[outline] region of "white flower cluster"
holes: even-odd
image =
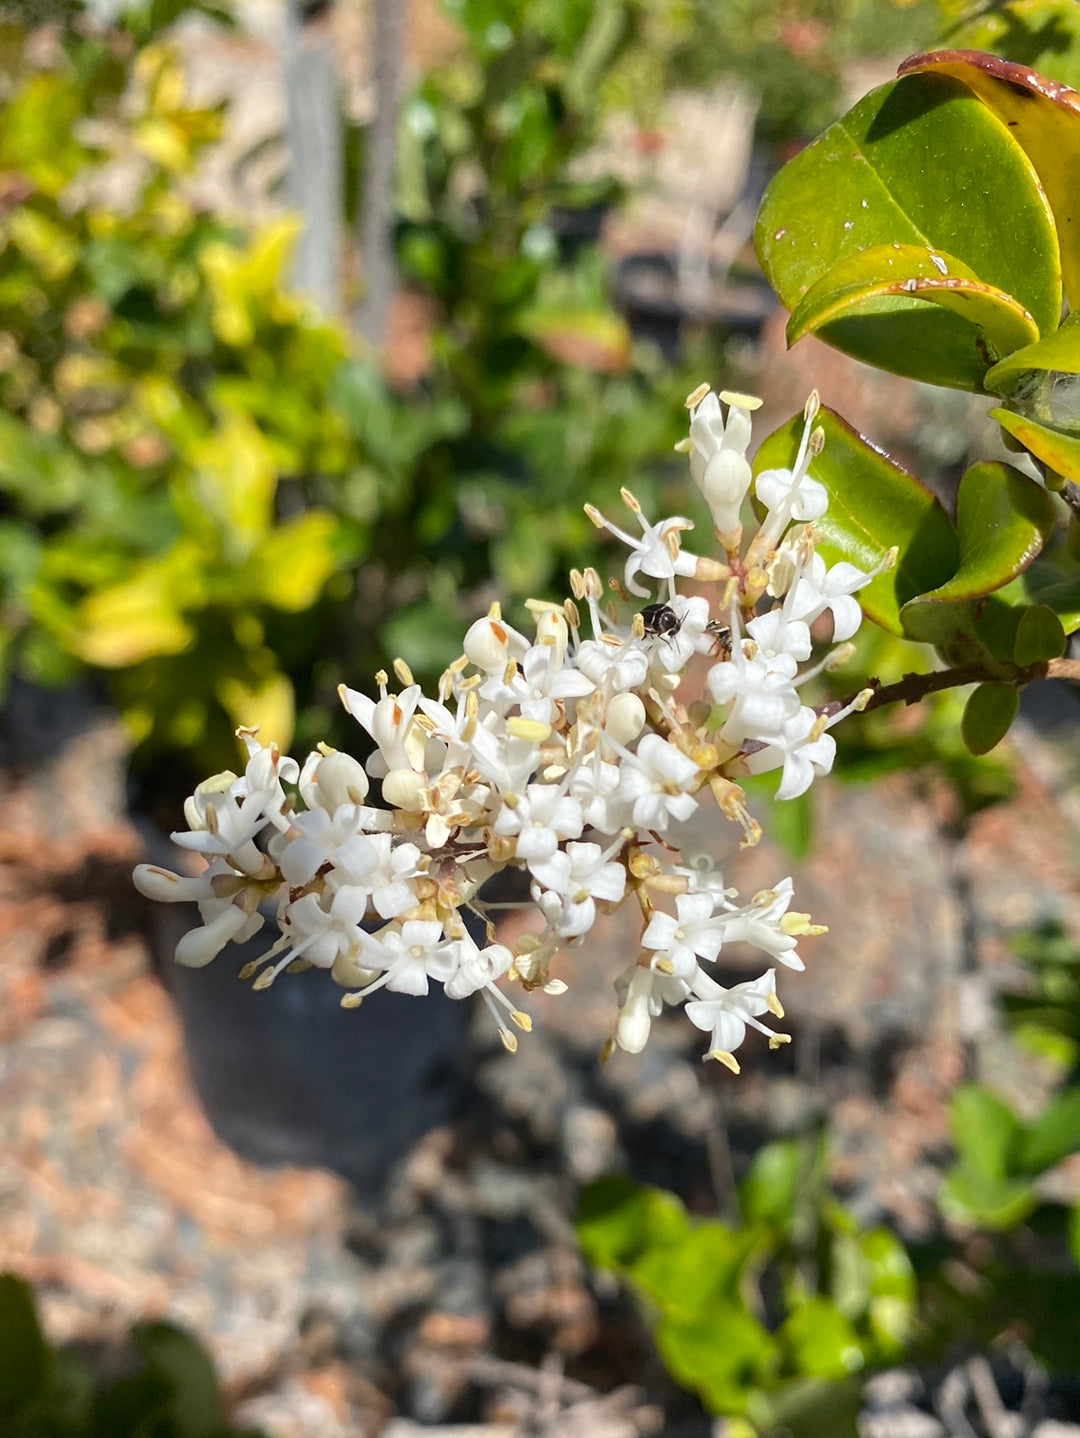
[[[739,518],[753,481],[746,455],[755,400],[702,387],[689,397],[690,434],[680,446],[712,515],[722,558],[696,557],[681,546],[688,519],[648,520],[630,492],[622,495],[640,533],[625,533],[588,505],[590,519],[622,540],[629,552],[618,597],[653,601],[637,612],[602,608],[603,586],[595,570],[571,573],[573,598],[560,605],[531,601],[535,633],[521,634],[494,609],[467,629],[462,654],[442,676],[436,697],[425,696],[402,659],[395,663],[398,693],[380,673],[376,699],[342,686],[342,702],[371,740],[367,763],[321,745],[301,766],[241,730],[250,756],[243,775],[221,774],[200,785],[185,807],[189,828],[173,840],[210,861],[198,878],[143,864],[134,875],[140,891],[155,899],[197,902],[203,922],[176,949],[179,962],[198,967],[262,927],[261,906],[276,903],[279,940],[240,974],[267,988],[284,969],[320,967],[347,990],[341,1004],[353,1008],[381,987],[419,996],[436,980],[453,999],[480,992],[510,1050],[531,1021],[497,986],[503,977],[558,993],[567,986],[549,971],[556,953],[582,947],[597,918],[632,894],[643,916],[639,953],[617,981],[618,1014],[611,1043],[638,1053],[663,1006],[683,1004],[691,1022],[709,1034],[708,1055],[738,1071],[734,1054],[750,1026],[783,1043],[760,1016],[782,1017],[771,966],[755,981],[724,988],[708,971],[727,944],[750,944],[775,964],[802,969],[796,939],[822,930],[791,909],[790,878],[741,905],[715,871],[681,860],[677,830],[709,795],[752,843],[759,833],[736,782],[741,775],[782,768],[778,798],[794,799],[831,766],[836,745],[826,730],[849,710],[826,718],[799,699],[811,650],[811,625],[829,611],[834,641],[851,639],[862,615],[852,594],[872,577],[845,563],[828,569],[813,548],[827,493],[807,471],[823,440],[812,395],[796,465],[759,474],[754,489],[764,520],[745,543]],[[525,872],[531,900],[513,906],[484,898],[490,879],[509,868]],[[506,907],[531,909],[535,921],[512,949],[499,941],[494,916]],[[678,590],[679,579],[711,587],[714,599]],[[824,663],[847,656],[842,644]]]

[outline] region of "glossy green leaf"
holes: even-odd
[[[953,77],[967,86],[1006,125],[1033,165],[1052,209],[1061,248],[1061,266],[1066,297],[1074,308],[1080,299],[1080,93],[1035,71],[1030,61],[1015,63],[992,54],[971,50],[948,50],[911,58],[900,67],[901,75],[930,72]]]
[[[811,473],[829,492],[829,510],[816,526],[823,539],[820,551],[829,564],[843,559],[866,571],[872,569],[894,545],[900,554],[895,569],[879,575],[858,596],[869,619],[895,635],[904,633],[899,611],[909,599],[943,584],[956,570],[958,551],[956,534],[939,500],[914,477],[873,446],[830,409],[822,409],[816,421],[826,433],[824,450],[811,464]],[[801,414],[765,439],[754,458],[754,471],[791,466],[795,458],[803,426]]]
[[[1004,124],[956,80],[932,75],[913,75],[873,91],[786,166],[768,188],[757,219],[756,242],[761,264],[784,303],[793,310],[809,289],[840,263],[867,249],[896,242],[957,257],[983,282],[1014,298],[1032,317],[1040,334],[1055,329],[1060,319],[1061,293],[1058,244],[1049,205],[1027,158]],[[920,373],[920,362],[940,368],[937,345],[951,352],[959,334],[969,344],[968,325],[949,312],[922,302],[890,300],[903,310],[878,317],[875,327],[829,338],[848,352],[888,369],[902,364],[906,373]],[[965,366],[950,382],[971,388],[971,374]],[[914,342],[927,352],[923,356],[909,352]]]
[[[1038,340],[1039,331],[1032,317],[1015,298],[981,281],[968,266],[955,257],[926,247],[896,243],[873,246],[838,263],[805,293],[792,314],[787,331],[789,346],[809,331],[843,349],[862,332],[870,336],[869,347],[885,344],[876,361],[897,372],[911,374],[928,382],[980,389],[989,364]],[[961,324],[927,310],[927,305],[949,311]]]
[[[1002,360],[987,376],[987,388],[1010,399],[1025,397],[1020,382],[1032,371],[1065,374],[1080,374],[1080,313],[1073,313],[1056,329]],[[1062,423],[1074,418],[1074,413],[1068,412],[1059,417],[1048,409],[1042,414],[1033,410],[1033,415],[1047,423]]]
[[[993,367],[986,377],[986,387],[1006,399],[1009,409],[1040,428],[1029,431],[1034,444],[1028,442],[1028,433],[1005,421],[996,410],[993,414],[1008,432],[1059,473],[1063,472],[1055,462],[1059,454],[1066,464],[1075,466],[1080,437],[1080,314],[1073,314],[1052,334],[1017,351]],[[1057,437],[1066,442],[1054,444]]]
[[[957,527],[960,555],[956,572],[945,584],[905,604],[902,617],[907,633],[928,642],[941,643],[940,624],[948,617],[930,612],[935,609],[980,598],[1008,584],[1033,561],[1043,547],[1056,518],[1052,499],[1040,485],[1008,464],[995,462],[975,464],[962,476],[957,499]]]
[[[1019,694],[1017,686],[1002,682],[987,682],[977,686],[966,703],[961,723],[961,734],[965,745],[972,754],[981,755],[988,753],[1005,737],[1015,718],[1019,707]]]

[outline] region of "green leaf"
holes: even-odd
[[[799,1378],[786,1382],[778,1392],[767,1394],[757,1391],[749,1396],[748,1410],[759,1432],[777,1433],[799,1438],[857,1438],[857,1418],[864,1405],[863,1395],[864,1379],[858,1376],[850,1376],[844,1379]]]
[[[950,45],[973,50],[990,51],[1076,88],[1080,88],[1080,9],[1073,0],[996,0],[993,6],[962,7],[970,16],[948,30]]]
[[[740,1208],[746,1222],[775,1224],[781,1231],[788,1231],[795,1208],[800,1171],[803,1165],[798,1143],[792,1140],[772,1142],[759,1150],[739,1188]]]
[[[1055,540],[1042,552],[1028,569],[995,596],[1012,604],[1045,606],[1056,615],[1066,635],[1071,634],[1080,628],[1080,564],[1072,557],[1063,541]]]
[[[1072,1086],[1061,1091],[1027,1127],[1016,1144],[1016,1163],[1024,1172],[1037,1175],[1075,1153],[1080,1152],[1080,1086]]]
[[[1006,585],[1033,561],[1043,547],[1056,518],[1052,499],[1040,485],[1013,467],[999,462],[972,465],[962,477],[957,498],[957,528],[960,556],[956,573],[945,583],[905,605],[901,617],[907,633],[914,638],[941,644],[941,615],[933,610],[980,598]]]
[[[944,583],[956,570],[958,550],[955,532],[939,500],[915,478],[874,447],[831,410],[822,408],[816,420],[826,434],[825,450],[812,462],[811,473],[829,491],[829,510],[816,526],[823,539],[820,551],[829,564],[843,559],[866,571],[874,568],[893,545],[900,551],[896,568],[879,575],[858,596],[868,618],[894,635],[904,634],[899,611],[909,599]],[[764,440],[754,460],[755,475],[768,468],[791,467],[802,435],[803,422],[801,414]]]
[[[987,682],[977,686],[967,700],[961,723],[961,735],[966,746],[972,754],[981,755],[988,753],[1005,737],[1015,718],[1019,707],[1019,692],[1016,685],[1000,682]]]
[[[167,1323],[153,1323],[136,1328],[132,1334],[132,1342],[146,1365],[147,1372],[167,1385],[170,1393],[168,1408],[175,1438],[216,1438],[222,1419],[220,1396],[214,1366],[208,1354],[191,1336]]]
[[[1072,308],[1080,302],[1080,189],[1077,185],[1077,165],[1080,160],[1080,93],[1037,73],[1028,60],[1020,65],[990,54],[958,50],[949,50],[911,58],[899,68],[902,75],[931,72],[951,76],[967,86],[1008,128],[1013,139],[1021,146],[1037,173],[1052,209],[1061,246],[1061,263],[1065,292]]]
[[[1067,637],[1060,618],[1047,605],[1033,605],[1022,612],[1017,631],[1013,653],[1013,658],[1018,665],[1026,666],[1063,656],[1067,645]]]
[[[811,331],[842,349],[854,344],[889,369],[934,383],[981,389],[988,364],[1038,340],[1039,331],[1030,315],[1016,299],[980,280],[960,259],[925,247],[895,243],[873,246],[838,263],[805,293],[792,314],[786,334],[789,346]],[[958,325],[927,309],[929,304],[949,311],[962,322]],[[860,334],[870,337],[860,344]]]
[[[26,1404],[44,1395],[49,1387],[52,1373],[52,1355],[37,1321],[31,1290],[25,1282],[11,1274],[2,1274],[0,1281],[0,1418],[13,1419]]]
[[[693,1227],[676,1243],[650,1244],[628,1268],[628,1276],[666,1314],[687,1322],[707,1320],[720,1301],[737,1299],[739,1276],[758,1238],[752,1229],[729,1230],[719,1223],[703,1223]]]
[[[1071,436],[1004,408],[993,408],[988,414],[1016,441],[1054,474],[1075,482],[1080,480],[1080,439]],[[1047,484],[1052,484],[1048,475]]]
[[[748,1390],[754,1391],[772,1364],[777,1346],[775,1338],[738,1302],[718,1306],[705,1318],[688,1322],[675,1317],[662,1318],[656,1329],[657,1348],[666,1367],[678,1384],[699,1394],[707,1407],[715,1413],[739,1413],[745,1408]]]
[[[586,1186],[579,1198],[577,1233],[587,1259],[598,1267],[613,1268],[626,1267],[650,1247],[678,1243],[690,1231],[685,1211],[675,1197],[662,1191],[651,1189],[621,1175],[607,1175]]]
[[[842,1378],[865,1367],[865,1356],[853,1325],[828,1298],[818,1296],[811,1299],[788,1318],[779,1330],[779,1338],[790,1351],[789,1362],[800,1375],[828,1378]]]
[[[764,270],[783,302],[793,310],[809,289],[839,264],[865,250],[895,242],[957,257],[982,282],[1015,299],[1031,316],[1041,334],[1057,328],[1062,308],[1058,245],[1050,208],[1028,159],[1002,123],[961,84],[945,77],[915,74],[875,90],[784,167],[769,186],[759,212],[755,244]],[[890,301],[905,308],[879,317],[872,330],[829,337],[847,352],[888,369],[902,363],[905,373],[921,374],[923,364],[942,368],[936,354],[970,342],[968,327],[952,313],[924,303]],[[973,388],[970,368],[965,365],[948,382]],[[904,352],[912,342],[913,315],[917,316],[918,354]]]
[[[1053,331],[1003,359],[986,376],[987,388],[1003,396],[1041,422],[1064,428],[1077,425],[1077,405],[1067,403],[1076,393],[1076,384],[1057,398],[1065,401],[1062,412],[1055,412],[1052,380],[1080,374],[1080,314],[1073,313]],[[1037,391],[1032,387],[1040,381],[1044,389]]]
[[[1020,1131],[1020,1123],[1010,1108],[987,1088],[976,1084],[967,1084],[957,1088],[950,1101],[949,1109],[951,1136],[964,1164],[976,1172],[991,1178],[1004,1177],[1008,1171],[1008,1155]]]
[[[1029,1181],[993,1176],[961,1164],[947,1176],[938,1197],[939,1209],[948,1220],[970,1226],[1006,1232],[1024,1220],[1038,1205],[1038,1199]]]

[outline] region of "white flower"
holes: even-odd
[[[592,505],[585,505],[586,512],[596,527],[607,529],[632,550],[624,569],[624,583],[629,592],[645,599],[651,591],[636,584],[636,576],[640,573],[654,580],[672,581],[677,575],[692,577],[697,573],[698,558],[680,549],[679,534],[694,527],[692,521],[680,516],[668,518],[655,525],[646,519],[636,499],[625,488],[621,493],[624,501],[637,518],[643,532],[640,539],[636,539],[609,521]]]
[[[726,426],[718,397],[709,391],[691,411],[689,434],[691,475],[706,501],[719,536],[730,536],[738,529],[740,508],[750,486],[752,475],[746,453],[751,437],[750,412],[761,403],[748,397],[725,393],[722,397],[729,403],[729,411]]]
[[[777,800],[789,800],[799,797],[809,789],[815,776],[830,772],[836,754],[836,744],[832,736],[825,732],[826,720],[809,707],[801,707],[795,714],[783,721],[779,733],[770,737],[766,748],[747,756],[746,765],[750,773],[764,773],[783,765],[782,779],[776,793]]]
[[[185,814],[190,830],[173,832],[171,838],[179,847],[211,857],[228,856],[234,865],[247,874],[256,875],[265,867],[265,857],[254,844],[254,838],[267,824],[266,806],[271,800],[270,791],[248,787],[244,781],[227,771],[202,782],[185,804]]]
[[[339,866],[358,876],[374,865],[371,839],[360,830],[360,809],[354,804],[344,804],[331,812],[321,806],[293,816],[291,830],[270,840],[269,851],[277,862],[283,878],[293,888],[309,883],[324,862]]]
[[[727,743],[739,748],[747,739],[769,741],[783,733],[784,723],[798,713],[801,704],[793,683],[798,668],[795,659],[784,653],[770,658],[760,654],[748,659],[739,644],[735,644],[731,660],[713,666],[706,679],[708,690],[717,704],[731,706],[719,735]]]
[[[859,629],[862,619],[862,610],[852,595],[874,577],[847,562],[841,562],[827,569],[821,554],[813,553],[793,586],[791,608],[792,616],[810,624],[829,609],[833,617],[833,642],[841,642],[851,638]]]
[[[564,939],[579,937],[590,930],[596,918],[596,901],[615,903],[622,899],[625,889],[626,871],[623,865],[609,860],[610,851],[606,852],[597,844],[572,842],[546,860],[533,862],[529,867],[545,891],[537,901],[552,928]]]
[[[809,476],[809,465],[821,448],[825,431],[812,427],[820,404],[815,392],[807,402],[804,412],[804,429],[794,465],[791,469],[772,469],[759,472],[754,484],[756,497],[767,510],[766,518],[751,546],[751,552],[756,558],[775,546],[791,521],[812,522],[822,517],[828,508],[828,494],[821,484]]]
[[[402,769],[418,769],[422,763],[424,732],[412,724],[421,692],[418,684],[408,685],[399,695],[389,694],[386,688],[386,675],[380,677],[380,698],[376,701],[344,685],[340,686],[339,693],[345,708],[359,722],[375,742],[378,752],[367,764],[368,772],[375,777],[381,777],[390,771]]]
[[[786,603],[756,617],[747,623],[746,629],[757,645],[760,654],[770,661],[784,654],[798,662],[807,660],[813,651],[809,625],[802,620],[790,618]]]
[[[595,686],[590,678],[573,666],[563,666],[564,655],[556,644],[541,643],[530,647],[521,660],[521,667],[508,678],[492,675],[479,689],[480,696],[496,704],[518,704],[521,716],[550,723],[554,717],[556,701],[582,697],[592,692]]]
[[[584,825],[581,805],[560,786],[536,783],[528,785],[523,795],[515,797],[501,811],[494,826],[496,833],[516,838],[516,856],[531,866],[533,862],[548,859],[554,854],[560,841],[577,838],[581,835]]]
[[[697,807],[697,801],[689,791],[700,775],[698,765],[674,745],[657,735],[650,733],[642,737],[634,754],[627,756],[622,767],[620,797],[630,805],[633,825],[640,830],[663,832],[672,818],[682,823]]]
[[[430,979],[444,982],[453,978],[459,967],[460,941],[445,939],[441,924],[436,921],[407,920],[400,925],[392,924],[375,934],[363,936],[360,960],[364,967],[381,971],[381,977],[358,993],[362,999],[383,986],[393,991],[419,996],[427,995]]]
[[[732,908],[727,917],[725,939],[728,943],[745,942],[768,954],[771,958],[793,969],[801,970],[805,967],[798,954],[795,932],[811,932],[804,915],[786,915],[793,896],[793,882],[789,876],[778,883],[773,889],[760,891],[748,906],[740,909]]]
[[[732,1055],[743,1041],[748,1025],[769,1036],[771,1048],[788,1041],[788,1036],[776,1033],[760,1022],[758,1016],[768,1011],[782,1019],[783,1012],[775,993],[775,971],[770,969],[758,979],[726,989],[701,972],[694,986],[695,998],[686,1003],[686,1013],[695,1026],[710,1033],[709,1051],[705,1057],[718,1059],[738,1073],[738,1065]]]
[[[578,669],[590,679],[595,687],[610,695],[627,691],[644,685],[648,674],[649,657],[640,644],[633,640],[609,635],[609,639],[585,640],[578,646],[575,657]]]
[[[713,896],[706,893],[690,893],[676,897],[677,918],[660,911],[653,913],[641,939],[642,946],[658,951],[652,966],[658,966],[663,959],[669,967],[665,971],[688,982],[692,980],[698,969],[697,958],[715,962],[723,943],[726,914],[715,915]]]
[[[298,786],[302,798],[309,809],[321,808],[332,814],[342,804],[362,805],[369,791],[368,776],[362,765],[352,756],[339,751],[325,748],[310,753],[300,774]]]
[[[712,649],[714,641],[708,630],[710,615],[708,600],[701,596],[676,596],[670,603],[678,621],[678,628],[671,633],[658,635],[647,641],[658,668],[665,674],[680,674],[695,653],[707,653]]]
[[[351,956],[362,948],[366,936],[362,929],[367,907],[368,894],[364,889],[344,886],[329,896],[306,895],[290,903],[282,934],[289,940],[289,951],[278,966],[278,970],[300,956],[319,968],[331,968],[339,956]],[[267,975],[263,975],[260,984],[265,987],[268,981]]]
[[[347,849],[336,864],[331,880],[337,882],[339,874],[346,883],[361,886],[369,893],[371,905],[382,919],[394,919],[415,906],[417,898],[413,882],[423,871],[421,850],[411,842],[393,839],[389,834],[369,835],[365,851]]]
[[[619,792],[623,777],[619,765],[602,759],[598,750],[574,768],[570,780],[570,794],[581,803],[584,826],[593,828],[605,834],[613,834],[622,826],[624,808]]]

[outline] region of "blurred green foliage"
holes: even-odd
[[[912,53],[930,45],[941,26],[940,0],[723,0],[659,0],[649,7],[647,23],[651,44],[633,52],[608,80],[628,109],[649,110],[676,84],[683,88],[713,88],[726,78],[752,88],[760,98],[757,131],[759,139],[782,149],[819,131],[843,110],[851,63]]]
[[[157,33],[183,6],[156,2],[102,31],[80,14],[43,34],[8,25],[0,43],[0,80],[7,97],[0,133],[0,667],[45,683],[62,683],[83,664],[105,672],[144,761],[179,755],[195,770],[233,761],[233,728],[258,718],[266,737],[309,744],[334,734],[337,688],[405,651],[419,676],[435,674],[455,654],[464,625],[499,590],[520,596],[561,585],[564,570],[595,555],[594,532],[580,509],[585,497],[611,502],[643,456],[663,452],[675,438],[683,378],[657,376],[648,358],[635,362],[626,328],[609,307],[604,272],[591,251],[566,264],[544,219],[562,190],[564,164],[593,134],[597,103],[578,49],[592,22],[585,6],[538,9],[507,46],[480,9],[462,8],[467,45],[453,65],[429,79],[405,113],[407,135],[422,110],[436,126],[417,152],[416,194],[401,236],[402,265],[441,305],[431,370],[408,395],[395,393],[346,335],[287,292],[291,221],[254,233],[201,209],[187,197],[201,151],[220,135],[222,111],[189,104],[178,59]],[[478,195],[453,187],[460,166],[484,181]],[[610,53],[604,36],[592,43],[599,66]]]
[[[47,1341],[38,1323],[29,1286],[10,1274],[0,1276],[0,1427],[7,1438],[156,1438],[260,1438],[256,1429],[238,1430],[226,1421],[213,1363],[205,1351],[184,1331],[165,1323],[148,1323],[132,1329],[128,1353],[108,1355],[115,1375],[105,1379],[94,1365],[71,1349],[54,1349]]]
[[[1044,1063],[1042,1097],[1022,1116],[989,1085],[962,1085],[950,1099],[950,1129],[955,1155],[938,1192],[939,1230],[907,1246],[886,1228],[861,1226],[833,1195],[827,1180],[827,1131],[773,1142],[759,1150],[738,1190],[739,1221],[731,1224],[690,1218],[674,1196],[615,1176],[598,1180],[581,1195],[577,1230],[589,1261],[618,1274],[639,1298],[665,1365],[678,1382],[698,1393],[709,1410],[746,1421],[748,1433],[854,1436],[863,1383],[875,1368],[903,1361],[938,1362],[961,1346],[991,1347],[1008,1334],[1050,1371],[1072,1375],[1080,1345],[1080,1205],[1061,1165],[1080,1150],[1080,1086],[1075,1069],[1080,1030],[1080,953],[1055,922],[1016,938],[1019,965],[1001,1007],[1013,1040]]]
[[[110,672],[132,733],[154,750],[216,749],[257,699],[271,733],[291,730],[292,688],[269,634],[277,618],[299,615],[319,598],[337,567],[360,554],[367,531],[340,506],[289,501],[290,482],[356,465],[356,445],[342,410],[325,404],[325,392],[347,357],[343,338],[281,290],[289,226],[248,237],[187,202],[184,181],[220,130],[221,111],[189,106],[177,59],[157,41],[136,47],[130,34],[72,28],[30,48],[30,36],[9,32],[3,52],[6,102],[0,133],[3,211],[0,227],[0,599],[4,623],[3,665],[43,683],[64,681],[80,662]]]
[[[863,1228],[827,1191],[821,1141],[810,1138],[772,1143],[760,1150],[739,1190],[740,1222],[736,1225],[691,1219],[674,1196],[618,1176],[598,1180],[582,1193],[577,1230],[589,1261],[617,1272],[644,1301],[663,1362],[678,1382],[698,1393],[711,1412],[749,1417],[756,1431],[780,1426],[794,1434],[839,1433],[850,1427],[859,1403],[863,1370],[897,1359],[905,1351],[914,1314],[915,1280],[903,1246],[884,1227]]]

